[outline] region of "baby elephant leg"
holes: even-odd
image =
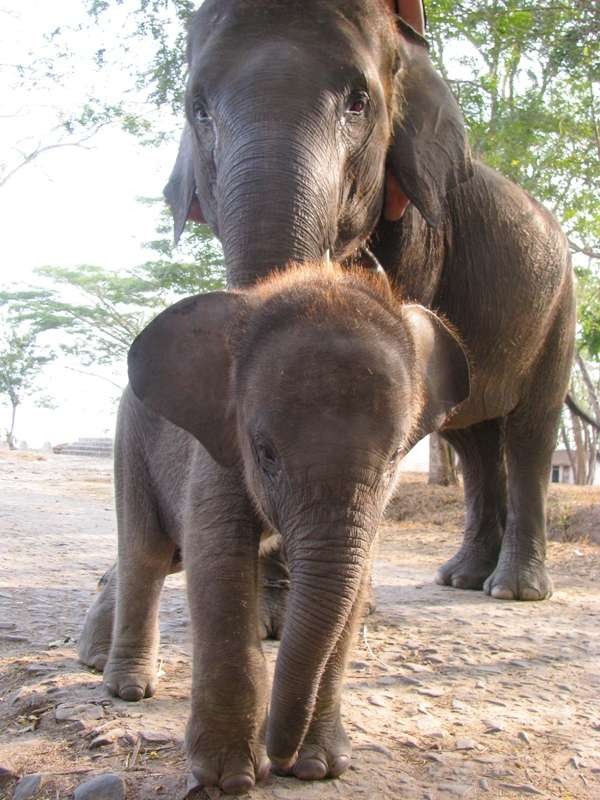
[[[103,671],[107,660],[111,645],[116,599],[117,575],[117,567],[116,563],[103,575],[98,584],[98,592],[86,616],[83,629],[79,639],[78,647],[79,659],[82,663],[99,671]]]
[[[148,481],[130,469],[125,475],[117,476],[117,491],[118,548],[116,606],[111,649],[104,670],[104,682],[109,692],[126,700],[135,701],[151,696],[156,691],[159,636],[158,616],[160,596],[165,577],[171,570],[176,550],[175,544],[161,528],[156,514],[154,498],[148,493]]]
[[[185,534],[184,555],[194,646],[191,714],[186,735],[187,750],[193,775],[200,786],[218,786],[227,793],[244,793],[268,773],[269,765],[265,755],[264,734],[267,706],[266,667],[259,636],[258,553],[261,527],[247,498],[224,480],[211,488],[211,500],[203,505],[201,518],[189,520]]]

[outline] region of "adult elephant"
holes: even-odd
[[[206,0],[191,20],[188,51],[189,75],[186,94],[186,124],[175,168],[165,192],[173,211],[177,237],[188,218],[205,219],[223,243],[230,285],[246,286],[278,265],[321,257],[328,249],[336,259],[352,259],[367,242],[388,274],[408,298],[441,311],[460,332],[472,355],[472,394],[443,433],[460,454],[464,476],[466,507],[465,539],[458,553],[438,571],[438,582],[461,588],[482,589],[500,599],[540,600],[551,595],[551,582],[545,567],[545,503],[551,455],[570,370],[574,330],[574,302],[568,246],[555,219],[527,193],[470,156],[462,116],[454,98],[429,61],[420,0]]]

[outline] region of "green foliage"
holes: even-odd
[[[23,332],[13,328],[5,333],[0,340],[0,397],[5,397],[11,407],[11,423],[6,434],[7,441],[10,447],[14,447],[14,431],[16,410],[26,397],[33,394],[39,394],[40,388],[36,385],[39,379],[41,370],[56,357],[53,353],[40,349],[37,340],[37,333],[33,328]],[[42,405],[50,405],[50,400],[46,397],[38,397],[38,403]]]
[[[427,7],[435,60],[457,95],[466,117],[473,151],[487,163],[526,188],[556,213],[576,247],[592,252],[600,251],[600,221],[595,190],[600,182],[600,149],[598,91],[600,76],[600,51],[599,44],[600,12],[597,4],[583,1],[563,4],[550,0],[499,0],[450,3],[446,0],[429,0]]]
[[[600,276],[589,270],[577,269],[578,283],[579,323],[578,342],[579,346],[590,359],[600,360]]]
[[[224,288],[223,260],[219,245],[205,226],[201,226],[185,239],[184,250],[186,261],[174,260],[171,239],[171,224],[165,213],[156,240],[148,244],[157,257],[137,267],[117,272],[90,265],[83,265],[76,268],[44,267],[36,270],[42,285],[0,290],[0,305],[4,306],[13,324],[25,324],[37,334],[53,331],[60,333],[62,351],[79,359],[85,366],[123,362],[133,339],[157,313],[177,299],[189,295]]]

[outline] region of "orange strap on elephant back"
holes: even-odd
[[[425,30],[425,18],[423,4],[422,0],[385,0],[387,5],[393,13],[400,16],[420,34],[424,36]]]

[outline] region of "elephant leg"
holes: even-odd
[[[515,411],[508,418],[506,432],[506,453],[508,473],[508,512],[504,537],[497,566],[485,582],[484,590],[494,598],[514,600],[542,600],[552,595],[552,583],[545,566],[546,546],[546,499],[551,461],[560,417],[560,407],[535,413],[528,409]]]
[[[352,645],[356,638],[357,630],[365,615],[365,606],[371,586],[371,563],[365,565],[365,571],[360,592],[345,628],[331,653],[320,681],[317,700],[312,719],[294,764],[284,770],[277,768],[277,773],[293,775],[302,780],[319,780],[327,778],[337,778],[349,768],[351,761],[351,743],[343,725],[341,715],[341,701],[344,677]]]
[[[153,695],[156,689],[159,639],[159,626],[158,619],[160,596],[165,577],[172,571],[175,562],[176,545],[161,528],[156,511],[156,502],[149,489],[150,481],[142,466],[138,469],[132,462],[126,470],[116,469],[116,495],[118,538],[118,550],[115,615],[110,653],[104,669],[104,682],[109,692],[126,700],[136,701]]]
[[[443,437],[454,446],[459,455],[463,473],[465,504],[465,529],[463,542],[457,553],[438,569],[435,579],[438,584],[464,589],[482,589],[484,582],[496,566],[501,546],[506,516],[506,471],[504,453],[504,418],[475,424],[468,429],[444,432]]]
[[[79,660],[84,664],[102,672],[105,666],[111,646],[117,587],[117,567],[116,563],[103,575],[98,584],[98,593],[86,615],[84,626],[79,638],[78,647]]]
[[[184,553],[194,646],[193,653],[192,708],[186,734],[186,745],[192,772],[199,786],[218,786],[227,793],[245,793],[269,773],[264,742],[268,698],[266,665],[259,636],[258,552],[261,526],[248,499],[237,490],[227,488],[225,477],[222,484],[212,487],[210,505],[216,513],[204,510],[201,519],[190,518],[186,526]]]

